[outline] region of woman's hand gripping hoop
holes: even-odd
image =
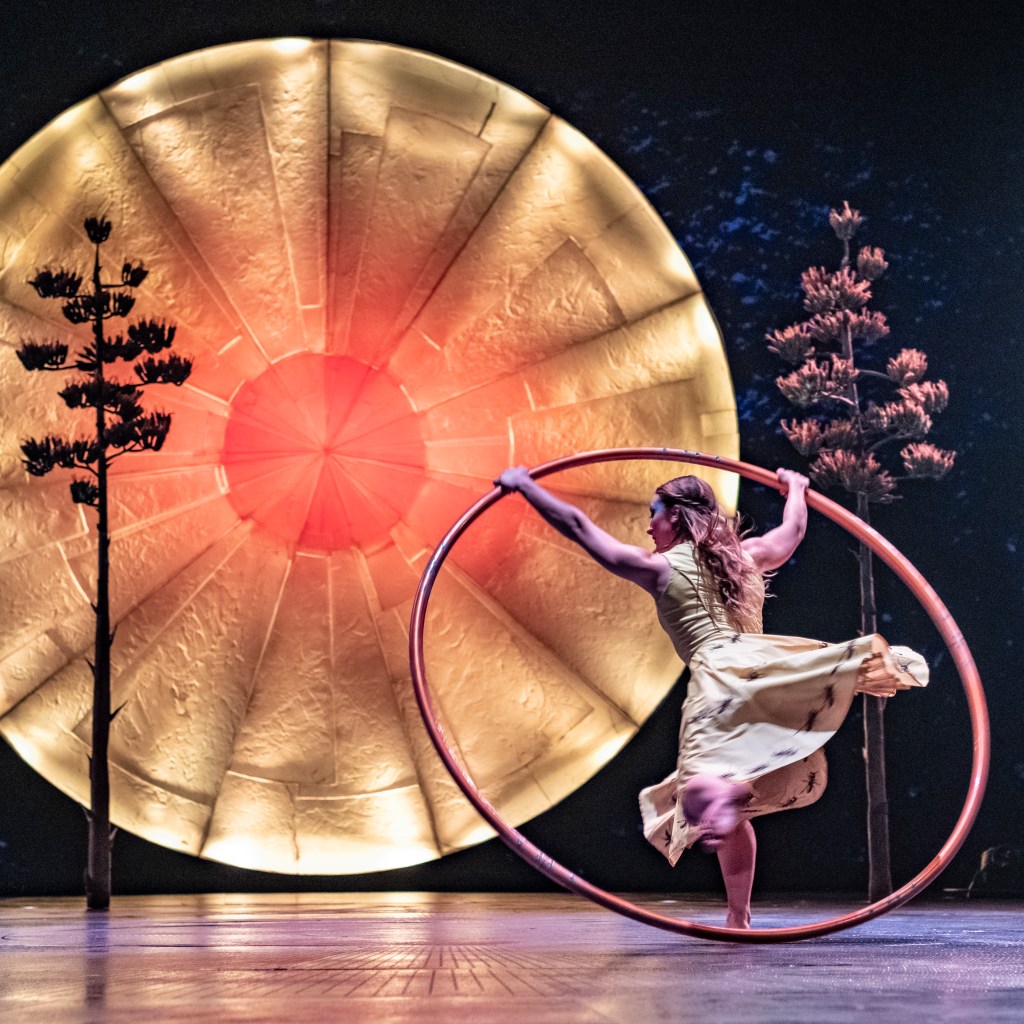
[[[504,494],[496,487],[468,510],[447,533],[427,563],[414,600],[410,629],[410,659],[415,695],[429,735],[448,771],[467,798],[511,849],[547,877],[566,888],[616,912],[651,926],[700,938],[753,943],[790,941],[821,936],[866,922],[905,903],[923,890],[946,868],[966,838],[980,807],[988,772],[990,745],[987,709],[978,672],[966,644],[953,619],[930,585],[901,553],[872,528],[838,504],[809,489],[807,504],[841,526],[880,557],[905,583],[934,622],[956,665],[968,702],[973,738],[973,760],[967,796],[953,831],[932,861],[917,875],[890,896],[844,916],[796,927],[741,930],[712,926],[651,912],[589,883],[549,857],[505,821],[478,790],[449,747],[434,709],[424,667],[424,627],[430,594],[444,560],[466,529]],[[675,462],[706,466],[733,473],[775,489],[783,489],[777,475],[762,468],[720,456],[667,448],[619,448],[588,452],[547,462],[529,471],[533,479],[594,463],[635,460]]]

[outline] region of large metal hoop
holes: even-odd
[[[497,487],[471,507],[448,532],[430,558],[422,576],[413,605],[410,630],[410,658],[414,691],[427,731],[446,768],[469,801],[513,851],[554,882],[620,914],[655,927],[700,938],[752,943],[789,941],[818,937],[866,922],[905,903],[927,887],[948,864],[963,843],[977,815],[987,779],[990,751],[988,716],[981,683],[973,658],[954,620],[931,586],[904,556],[880,534],[844,508],[812,490],[807,493],[808,505],[836,522],[878,555],[910,589],[937,627],[955,663],[967,698],[973,737],[973,760],[967,796],[955,827],[933,860],[917,875],[891,895],[851,913],[816,923],[784,928],[740,930],[707,925],[654,913],[591,884],[551,858],[505,821],[479,791],[446,742],[444,730],[435,713],[425,673],[424,656],[424,627],[429,597],[440,568],[460,536],[480,515],[504,495]],[[529,471],[534,479],[584,465],[611,461],[644,460],[682,462],[731,472],[778,490],[780,486],[776,474],[750,464],[720,456],[667,448],[619,448],[593,451],[553,460]]]

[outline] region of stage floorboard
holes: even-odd
[[[691,939],[636,924],[570,895],[374,893],[117,897],[109,914],[86,914],[82,899],[9,899],[0,901],[0,1022],[170,1024],[199,1021],[280,1024],[320,1022],[496,1022],[520,1024],[650,1024],[815,1023],[1024,1022],[1024,907],[1018,902],[919,901],[858,928],[822,939],[772,946],[744,946]],[[857,905],[828,900],[791,898],[754,904],[758,926],[790,925],[835,916]],[[684,897],[643,899],[643,906],[709,923],[720,923],[725,909],[715,902]]]

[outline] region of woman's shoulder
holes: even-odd
[[[696,552],[695,545],[690,541],[683,541],[673,547],[662,553],[672,566],[681,568],[696,565]]]
[[[670,549],[665,554],[678,553],[682,553],[693,557],[695,550],[695,544],[690,540],[683,540]]]

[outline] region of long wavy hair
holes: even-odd
[[[695,475],[676,477],[659,486],[655,493],[665,507],[676,530],[675,543],[690,541],[694,544],[696,560],[706,586],[719,600],[729,619],[738,630],[748,632],[760,630],[761,608],[765,595],[765,577],[744,553],[736,525],[724,515],[710,486]]]

